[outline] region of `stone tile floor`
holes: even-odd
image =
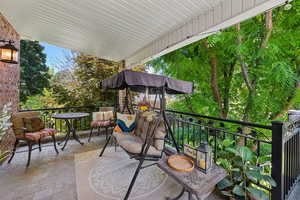
[[[0,168],[0,200],[76,200],[77,198],[75,175],[74,155],[77,153],[81,153],[94,150],[101,149],[105,142],[105,136],[94,136],[90,142],[87,142],[87,138],[81,138],[80,140],[84,142],[84,146],[82,146],[74,140],[70,140],[64,151],[61,151],[61,146],[59,146],[59,155],[56,154],[52,143],[46,143],[47,147],[42,148],[43,151],[33,150],[30,167],[26,168],[27,156],[27,152],[17,153],[11,163],[7,165],[7,160]],[[27,147],[19,147],[17,151],[22,151],[27,150]],[[212,200],[220,199],[213,196],[207,199]]]
[[[93,137],[90,143],[87,142],[87,138],[80,138],[85,143],[83,147],[74,140],[70,140],[64,151],[59,150],[59,155],[57,155],[51,143],[45,144],[43,145],[51,145],[43,148],[41,152],[37,150],[32,152],[31,165],[26,169],[27,152],[16,154],[14,158],[10,164],[4,163],[0,168],[0,199],[3,200],[72,200],[77,199],[74,162],[74,154],[99,149],[104,144],[105,138],[104,136],[97,137]],[[19,147],[18,151],[26,150],[28,147]]]

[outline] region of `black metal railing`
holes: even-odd
[[[76,120],[76,130],[81,131],[90,129],[90,124],[92,120],[92,112],[98,111],[99,107],[93,106],[81,106],[79,107],[73,107],[53,108],[32,109],[28,110],[20,110],[20,112],[33,111],[37,111],[41,112],[41,115],[45,125],[48,125],[50,121],[54,124],[54,128],[59,131],[59,134],[65,134],[67,129],[66,125],[64,120],[52,118],[52,115],[58,113],[82,112],[84,112],[91,113],[89,117],[83,118]]]
[[[281,146],[282,150],[281,155],[281,165],[283,174],[280,185],[282,189],[282,199],[289,199],[294,189],[300,178],[300,119],[298,119],[293,121],[289,122],[283,124],[282,128],[283,130],[282,134],[282,138],[280,144],[276,144],[277,146]]]
[[[300,178],[300,120],[286,123],[273,121],[271,125],[264,125],[221,118],[171,110],[165,110],[169,119],[174,136],[180,150],[183,150],[183,144],[189,144],[196,147],[203,141],[208,141],[213,150],[214,160],[216,162],[223,157],[224,149],[220,144],[226,140],[231,141],[230,146],[234,147],[238,145],[246,146],[250,148],[255,152],[257,158],[263,157],[265,161],[263,168],[264,174],[271,175],[278,185],[272,188],[270,185],[260,181],[253,183],[254,184],[267,192],[272,200],[284,200],[289,198]],[[83,106],[79,107],[52,108],[29,110],[21,110],[21,112],[28,111],[41,111],[44,122],[52,121],[59,132],[65,133],[66,126],[63,120],[53,119],[51,116],[56,113],[79,112],[87,112],[91,113],[97,111],[99,107],[93,106]],[[89,130],[92,118],[92,114],[88,118],[84,118],[77,121],[77,130]],[[172,145],[169,135],[166,143]]]
[[[220,144],[225,140],[231,141],[228,147],[235,147],[237,144],[249,147],[256,152],[256,158],[264,157],[270,160],[265,163],[263,169],[265,174],[271,175],[271,168],[272,130],[272,126],[268,126],[264,125],[225,119],[214,117],[170,110],[166,110],[175,139],[180,149],[183,150],[183,144],[189,144],[195,147],[199,146],[201,142],[205,141],[209,143],[213,150],[214,160],[217,164],[219,159],[224,155],[225,150]],[[271,196],[272,187],[265,183],[259,181],[254,184],[263,189]],[[168,140],[169,144],[171,144],[171,140]]]

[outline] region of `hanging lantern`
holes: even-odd
[[[197,165],[202,172],[207,173],[210,169],[212,166],[212,150],[209,146],[207,142],[203,142],[197,149]]]
[[[11,41],[0,40],[0,42],[7,43],[2,46],[0,46],[0,61],[3,62],[7,63],[16,64],[18,63],[18,49],[13,45],[13,41],[9,40]]]

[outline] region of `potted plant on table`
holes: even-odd
[[[227,168],[230,175],[224,179],[218,184],[218,188],[223,192],[221,193],[229,198],[227,199],[234,200],[244,199],[247,200],[264,200],[269,199],[267,194],[261,189],[253,184],[260,181],[269,186],[276,187],[276,184],[274,180],[263,172],[263,168],[259,166],[258,160],[252,151],[247,147],[243,146],[239,146],[236,148],[225,148],[233,158],[231,163],[227,163]]]
[[[0,143],[2,137],[12,125],[10,121],[11,115],[11,103],[4,105],[2,109],[0,111]],[[0,151],[0,166],[4,161],[9,155],[10,153],[10,151],[1,151],[1,148]]]

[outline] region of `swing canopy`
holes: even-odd
[[[149,94],[155,94],[160,92],[161,88],[165,87],[166,93],[169,94],[189,94],[193,93],[193,82],[178,80],[161,75],[152,74],[148,73],[129,70],[125,70],[113,76],[102,81],[101,82],[101,87],[106,90],[107,89],[122,90],[127,88],[131,91],[139,92],[143,93],[146,92],[146,88],[148,88]]]

